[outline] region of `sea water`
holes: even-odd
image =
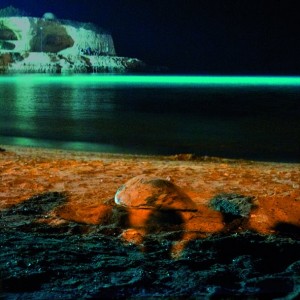
[[[76,76],[22,75],[24,76],[0,76],[0,144],[16,145],[103,152],[155,155],[169,155],[181,153],[192,153],[197,155],[264,160],[300,162],[300,78],[275,78],[235,77],[135,76],[92,75]]]

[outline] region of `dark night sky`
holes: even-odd
[[[53,12],[58,18],[94,22],[112,33],[118,55],[123,56],[137,57],[150,64],[168,66],[171,71],[179,73],[222,74],[296,75],[300,74],[300,19],[297,5],[299,1],[279,0],[266,1],[262,0],[119,0],[39,0],[0,0],[0,8],[12,5],[25,10],[33,16],[40,16],[47,11]]]

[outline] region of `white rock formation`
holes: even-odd
[[[120,57],[116,56],[113,39],[110,34],[88,23],[79,23],[70,21],[45,18],[21,17],[0,17],[0,73],[30,73],[34,72],[51,73],[58,73],[69,72],[78,73],[95,72],[99,73],[108,72],[129,72],[142,70],[145,66],[140,60],[132,58]]]

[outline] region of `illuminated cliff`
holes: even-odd
[[[108,72],[129,72],[138,71],[144,68],[144,64],[139,59],[116,56],[113,40],[111,35],[103,30],[89,23],[82,23],[64,20],[58,20],[50,15],[45,14],[43,18],[27,17],[23,16],[13,17],[0,17],[0,73],[62,73],[66,72],[75,73],[82,73],[95,72],[99,73]]]

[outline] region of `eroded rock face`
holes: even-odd
[[[0,49],[5,50],[12,50],[16,47],[15,46],[13,43],[5,41],[0,41]]]
[[[65,27],[56,22],[40,20],[37,24],[36,34],[31,41],[31,51],[36,52],[42,51],[56,53],[60,51],[73,46],[74,45],[74,41],[70,35],[69,36],[67,32]]]
[[[0,73],[76,73],[108,73],[112,72],[117,73],[138,72],[145,68],[145,64],[137,59],[114,56],[91,56],[87,57],[83,56],[65,56],[57,53],[27,52],[21,54],[17,52],[12,52],[8,53],[0,54]],[[126,62],[133,63],[130,68],[123,67]]]
[[[7,68],[8,64],[12,62],[12,56],[8,53],[0,55],[0,73]]]
[[[46,18],[24,17],[0,17],[0,41],[16,41],[14,51],[21,53],[26,52],[49,52],[75,56],[80,55],[116,55],[113,40],[111,35],[100,28],[98,28],[89,23],[81,23],[68,20],[59,20]]]
[[[151,178],[142,175],[133,178],[119,188],[115,196],[115,203],[119,205],[131,208],[151,209],[160,210],[196,211],[197,209],[196,205],[182,189],[173,183],[167,180],[159,178]]]
[[[17,40],[17,37],[13,30],[10,29],[5,27],[6,26],[2,26],[2,29],[0,26],[0,40]]]
[[[144,71],[148,68],[140,59],[116,56],[113,39],[111,35],[104,30],[89,23],[83,23],[66,20],[58,20],[49,18],[21,17],[0,17],[0,73],[110,73],[116,73],[139,72]],[[55,60],[51,59],[56,55]]]

